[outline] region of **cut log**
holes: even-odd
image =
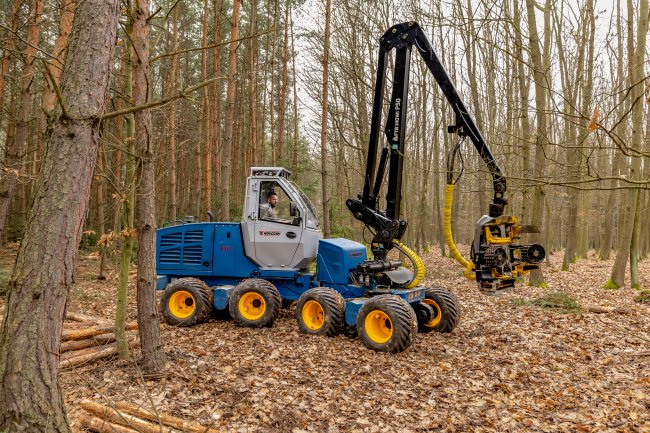
[[[588,312],[597,313],[605,313],[628,314],[632,314],[632,311],[628,309],[617,307],[611,307],[591,306],[587,306],[583,308]]]
[[[83,413],[79,417],[82,425],[92,431],[99,433],[138,433],[138,431],[121,425],[115,424],[110,423],[107,421],[85,413]]]
[[[109,334],[114,332],[113,326],[99,325],[79,330],[64,330],[62,334],[62,341],[87,339],[88,338],[97,335],[105,334]],[[138,328],[137,322],[130,322],[126,324],[126,330],[133,330]]]
[[[124,425],[132,428],[142,433],[170,433],[175,432],[172,427],[160,426],[160,424],[154,424],[131,415],[118,412],[114,409],[88,400],[83,400],[80,404],[82,408],[100,418],[111,422],[112,423]]]
[[[60,348],[60,353],[79,350],[95,346],[99,346],[114,342],[115,338],[114,334],[100,334],[92,337],[88,339],[80,340],[71,340],[62,342]]]
[[[66,315],[66,320],[69,320],[77,322],[85,322],[93,324],[100,323],[109,323],[110,321],[102,318],[90,316],[81,313],[77,313],[67,312]]]
[[[120,412],[130,414],[148,420],[155,422],[160,422],[167,426],[173,427],[182,431],[193,433],[219,433],[219,431],[209,427],[205,427],[199,424],[181,419],[167,414],[159,413],[159,417],[154,413],[140,407],[124,402],[118,402],[115,406]]]
[[[105,346],[94,348],[84,350],[84,354],[75,356],[65,357],[60,363],[60,368],[62,369],[79,365],[94,360],[108,357],[117,354],[117,343],[112,343]],[[140,344],[138,340],[137,342],[129,343],[129,348],[137,348]],[[73,354],[75,352],[67,352]]]
[[[116,343],[110,344],[112,343],[108,343],[101,346],[90,347],[88,348],[66,352],[61,355],[61,359],[64,360],[83,356],[97,353],[103,350],[115,347]],[[131,345],[131,342],[128,343]]]

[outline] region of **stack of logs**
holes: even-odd
[[[60,368],[64,369],[80,365],[98,359],[109,357],[117,353],[117,345],[113,325],[105,321],[98,320],[82,314],[74,313],[67,313],[62,335],[60,351],[61,355]],[[139,345],[134,335],[126,334],[129,341],[129,347],[133,348]],[[137,322],[126,323],[126,331],[137,330]]]
[[[171,433],[176,432],[199,433],[220,433],[218,430],[162,413],[155,413],[125,402],[119,402],[109,407],[84,399],[79,405],[86,411],[79,416],[82,426],[94,432],[103,433]]]

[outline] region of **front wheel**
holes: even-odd
[[[266,327],[270,327],[278,316],[281,306],[281,297],[278,290],[273,284],[266,280],[260,279],[247,279],[236,286],[229,299],[229,308],[230,314],[237,325],[256,328]]]
[[[404,299],[393,295],[381,295],[372,298],[365,302],[357,314],[357,328],[360,340],[370,349],[383,352],[398,353],[407,349],[413,343],[417,330],[417,318],[413,309]]]
[[[296,317],[299,328],[303,333],[314,335],[336,336],[340,333],[344,325],[345,307],[345,302],[341,294],[330,288],[317,287],[309,290],[302,294],[298,301],[296,309]]]
[[[193,326],[204,321],[209,317],[212,307],[212,292],[204,282],[195,278],[182,278],[174,281],[167,286],[161,299],[161,310],[163,317],[168,324],[175,326],[181,326],[186,327]]]
[[[426,290],[425,299],[421,301],[427,309],[427,314],[423,314],[424,319],[419,319],[419,331],[425,333],[434,331],[442,333],[449,333],[455,328],[460,320],[461,313],[461,309],[457,296],[451,291],[444,288],[430,288]]]

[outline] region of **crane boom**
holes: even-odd
[[[356,199],[348,199],[346,203],[353,215],[373,231],[371,250],[376,258],[384,259],[387,253],[404,234],[408,224],[406,220],[400,218],[400,211],[406,131],[406,119],[408,111],[408,91],[411,56],[413,49],[419,53],[455,114],[455,124],[448,126],[448,132],[470,139],[492,176],[493,194],[488,213],[480,219],[477,225],[476,238],[472,246],[472,261],[458,260],[467,267],[472,279],[478,280],[480,286],[494,290],[514,285],[515,277],[535,267],[545,257],[542,246],[521,246],[512,243],[526,230],[517,223],[516,217],[503,217],[506,204],[506,180],[489,147],[448,74],[418,23],[412,21],[393,25],[380,39],[367,159],[363,191]],[[387,73],[388,57],[391,51],[395,52],[390,104],[384,127],[385,143],[382,147],[378,164],[377,158]],[[388,163],[388,174],[385,210],[379,207],[379,195],[386,173]],[[450,167],[446,183],[454,185]],[[492,233],[486,236],[485,227]],[[453,250],[460,256],[454,246]],[[528,257],[530,251],[534,256]]]

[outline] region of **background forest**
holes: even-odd
[[[645,77],[645,38],[648,17],[639,17],[639,5],[631,0],[609,2],[548,0],[419,2],[340,1],[332,4],[328,65],[329,75],[326,134],[321,138],[325,2],[251,1],[206,0],[202,2],[159,1],[151,6],[150,61],[147,101],[170,101],[152,108],[150,139],[154,146],[156,220],[158,224],[192,215],[204,221],[210,209],[222,220],[240,220],[247,169],[255,165],[282,165],[292,170],[298,183],[326,215],[324,231],[332,236],[360,236],[360,228],[345,209],[344,200],[362,189],[378,36],[393,23],[414,19],[422,23],[509,179],[509,212],[541,228],[543,244],[550,250],[565,249],[565,266],[594,248],[606,259],[614,248],[633,252],[633,259],[646,256],[650,247],[649,124]],[[0,240],[19,239],[42,157],[46,119],[56,104],[54,82],[60,77],[75,2],[13,0],[0,5],[2,62],[0,80],[0,171]],[[451,145],[445,126],[453,122],[449,107],[422,63],[413,62],[403,213],[411,225],[405,242],[419,250],[442,244],[442,202],[446,154]],[[120,211],[135,189],[130,145],[135,134],[130,117],[113,115],[102,122],[102,145],[93,183],[86,241],[93,243],[102,236],[122,231],[129,224]],[[467,244],[473,236],[473,222],[486,211],[492,185],[483,163],[468,141],[464,146],[465,175],[456,193],[454,219],[456,241]],[[124,18],[119,35],[107,112],[133,107],[133,83]],[[330,178],[323,207],[322,178]],[[212,80],[190,93],[188,88]]]
[[[650,426],[647,365],[648,295],[635,290],[647,283],[650,242],[650,88],[647,73],[648,0],[367,1],[213,0],[8,0],[0,3],[0,284],[0,430],[36,432],[94,428],[82,410],[101,399],[157,408],[230,431],[429,431],[433,428],[461,431],[561,431],[645,431]],[[379,36],[395,22],[419,21],[463,97],[508,180],[508,213],[540,229],[530,241],[542,243],[551,254],[525,285],[494,299],[468,289],[461,270],[450,264],[443,234],[443,200],[449,155],[457,144],[447,130],[454,113],[415,52],[412,64],[401,210],[410,227],[403,240],[426,259],[427,285],[457,294],[464,316],[459,332],[423,334],[411,349],[393,356],[358,348],[343,334],[330,339],[304,336],[295,328],[296,305],[273,304],[278,324],[256,333],[213,318],[193,329],[159,324],[156,290],[155,229],[178,219],[240,221],[250,166],[285,166],[317,206],[324,236],[364,240],[365,233],[344,205],[363,188]],[[492,194],[492,177],[470,142],[461,143],[463,176],[454,193],[453,235],[465,253],[474,237],[476,219],[487,212]],[[110,332],[104,346],[69,350],[71,336],[88,331]],[[204,284],[206,313],[212,308],[208,286]],[[416,321],[404,319],[414,337]]]

